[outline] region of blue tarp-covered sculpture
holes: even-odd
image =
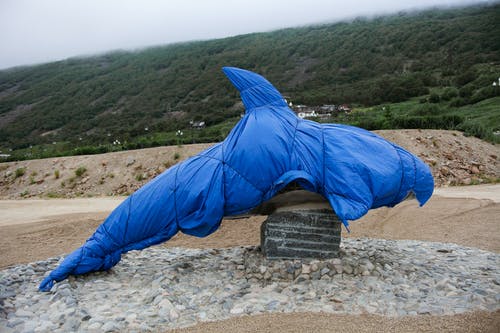
[[[42,291],[50,290],[54,282],[63,280],[69,275],[109,269],[119,262],[122,253],[145,248],[168,240],[179,231],[202,238],[217,230],[223,217],[248,211],[271,198],[289,183],[295,181],[307,190],[318,193],[325,197],[344,224],[361,217],[371,208],[397,205],[412,191],[422,206],[433,193],[433,180],[429,167],[416,157],[402,148],[372,133],[355,127],[332,124],[321,124],[298,118],[277,90],[262,76],[242,69],[224,68],[224,72],[240,93],[246,112],[224,141],[167,170],[130,196],[108,216],[84,245],[69,255],[39,286]]]

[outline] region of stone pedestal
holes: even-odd
[[[319,210],[297,210],[278,212],[271,214],[261,226],[261,248],[265,256],[269,259],[290,259],[313,258],[323,259],[338,257],[341,238],[341,222],[332,210],[324,209]]]

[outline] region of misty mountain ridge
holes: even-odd
[[[389,127],[414,127],[470,129],[472,134],[494,141],[499,121],[491,113],[500,95],[492,84],[500,75],[500,41],[497,34],[500,29],[500,5],[495,5],[442,10],[434,10],[296,28],[289,28],[271,32],[250,34],[213,40],[181,43],[149,48],[134,52],[118,51],[91,57],[81,57],[35,66],[16,68],[0,71],[0,151],[24,150],[30,146],[43,147],[56,143],[60,153],[80,147],[92,147],[120,142],[120,149],[188,141],[204,142],[222,139],[243,111],[237,92],[221,73],[222,66],[233,66],[255,71],[263,75],[294,103],[313,106],[347,104],[366,110],[370,106],[395,104],[389,111],[368,113],[364,112],[329,120],[350,123],[370,129]],[[397,104],[414,100],[408,107],[416,112],[398,111]],[[206,128],[192,132],[192,123],[205,122]],[[177,130],[191,131],[190,138],[174,136]],[[483,111],[472,113],[467,107],[473,107]]]

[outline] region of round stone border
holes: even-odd
[[[55,258],[0,270],[0,331],[10,333],[18,332],[119,331],[156,331],[189,326],[205,321],[222,320],[244,314],[251,315],[274,312],[315,312],[361,314],[366,313],[390,316],[400,316],[424,314],[448,315],[478,310],[495,311],[500,308],[500,254],[459,246],[454,244],[368,239],[344,239],[341,246],[342,256],[339,260],[305,260],[271,261],[264,258],[255,246],[220,249],[197,249],[152,247],[142,251],[132,251],[124,255],[120,263],[108,271],[72,277],[55,285],[50,293],[42,293],[37,289],[40,282],[63,258]]]
[[[244,264],[237,267],[245,272],[245,277],[249,282],[267,284],[274,282],[291,282],[298,283],[310,280],[328,280],[340,276],[373,276],[380,277],[385,265],[389,264],[384,258],[377,255],[377,250],[370,251],[361,258],[355,255],[356,251],[343,249],[339,250],[339,258],[323,259],[267,259],[260,250],[260,247],[250,247],[244,254]]]

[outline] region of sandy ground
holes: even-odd
[[[477,312],[451,316],[411,316],[400,318],[391,318],[373,315],[345,315],[317,313],[269,314],[254,316],[245,316],[219,322],[203,323],[193,327],[172,331],[178,333],[208,333],[231,332],[246,333],[263,332],[312,333],[330,333],[334,332],[347,333],[390,332],[396,333],[417,332],[461,333],[477,332],[488,333],[498,333],[500,328],[500,311],[492,313],[484,312]]]
[[[485,185],[438,189],[430,201],[423,207],[419,207],[416,201],[406,201],[392,209],[383,208],[372,211],[363,218],[351,223],[351,234],[344,233],[343,237],[365,237],[391,239],[413,239],[429,241],[450,242],[500,253],[500,185]],[[12,265],[40,260],[70,252],[83,243],[108,214],[124,198],[91,198],[87,199],[9,200],[0,201],[0,269]],[[377,331],[402,332],[500,332],[500,313],[475,312],[461,315],[436,317],[424,316],[397,318],[368,315],[359,316],[306,313],[284,314],[268,314],[259,316],[241,317],[219,322],[201,324],[178,332],[271,332],[275,331],[290,332],[370,332]],[[260,225],[266,216],[254,216],[235,220],[224,220],[219,230],[207,238],[197,238],[179,234],[162,246],[203,247],[226,247],[256,244],[260,241]]]
[[[444,196],[450,198],[460,198],[483,199],[488,199],[500,204],[500,189],[499,185],[483,185],[481,186],[473,186],[461,187],[459,186],[455,187],[437,188],[434,190],[434,194],[440,196]]]
[[[61,219],[61,215],[95,213],[95,214],[104,213],[108,214],[113,209],[121,203],[124,199],[123,197],[103,197],[105,198],[81,199],[69,199],[33,200],[0,200],[0,210],[1,214],[0,227],[37,222],[49,221],[53,221]]]

